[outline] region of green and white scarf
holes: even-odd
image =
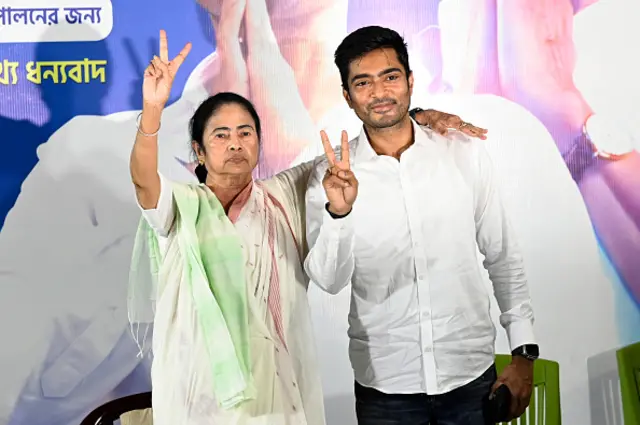
[[[221,407],[227,409],[233,408],[241,402],[255,398],[255,388],[252,381],[245,262],[240,237],[215,195],[205,186],[173,184],[173,194],[176,207],[176,218],[172,230],[177,236],[176,240],[185,263],[183,281],[189,285],[199,322],[203,331],[212,375],[213,392]],[[154,320],[156,298],[166,284],[162,279],[169,273],[162,273],[162,258],[156,233],[142,217],[139,224],[133,252],[129,281],[128,302],[129,320],[142,354],[147,330]],[[142,326],[146,332],[141,341],[139,333]]]

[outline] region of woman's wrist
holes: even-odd
[[[160,125],[161,120],[162,112],[164,108],[157,105],[143,105],[142,113],[140,120],[140,130],[147,133],[151,133],[157,131]]]

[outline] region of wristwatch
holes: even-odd
[[[343,215],[340,215],[332,213],[329,208],[330,203],[328,201],[325,205],[325,208],[328,214],[334,219],[340,219],[344,218],[350,214],[352,210],[351,210],[347,213]]]
[[[423,109],[418,107],[411,109],[409,112],[410,117],[415,120],[416,118],[417,113],[423,112]]]
[[[512,351],[512,356],[518,356],[526,358],[528,360],[533,361],[539,358],[539,346],[534,344],[526,344],[528,345],[523,345],[516,348]]]
[[[614,160],[619,160],[627,154],[634,150],[632,134],[626,129],[624,125],[618,125],[601,114],[592,114],[586,119],[582,132],[591,144],[595,156],[603,159]]]
[[[423,112],[425,111],[421,108],[418,107],[411,109],[409,112],[410,117],[415,121],[417,122],[416,115],[421,112]],[[423,126],[425,127],[430,128],[432,127],[428,124],[427,124]]]
[[[581,178],[585,171],[596,163],[602,161],[616,161],[621,159],[634,150],[632,134],[623,127],[615,125],[613,120],[608,119],[599,114],[593,114],[588,117],[583,126],[581,134],[576,138],[568,151],[562,155],[575,181],[578,182]]]

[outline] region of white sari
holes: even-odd
[[[229,409],[221,408],[212,390],[209,356],[191,290],[185,282],[185,261],[178,242],[179,226],[175,226],[176,208],[170,183],[162,179],[162,193],[156,209],[143,211],[144,218],[157,234],[161,259],[153,335],[154,362],[152,367],[153,403],[153,425],[268,425],[325,425],[322,390],[306,291],[309,282],[301,266],[306,254],[304,196],[311,164],[304,164],[265,181],[253,183],[246,202],[232,220],[241,242],[246,264],[246,275],[251,376],[256,396]],[[202,186],[197,190],[206,190],[212,196],[209,190]]]

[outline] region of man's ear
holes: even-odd
[[[350,109],[353,109],[352,102],[348,90],[343,88],[343,96],[347,103]]]
[[[408,78],[408,83],[409,93],[411,97],[413,93],[414,80],[413,73],[413,72],[410,72]]]

